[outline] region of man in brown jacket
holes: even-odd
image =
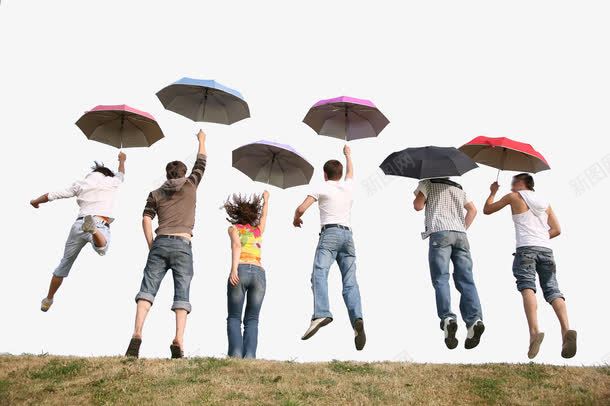
[[[174,281],[174,299],[172,307],[176,317],[176,335],[170,347],[172,358],[182,358],[184,354],[183,349],[183,339],[187,316],[191,309],[189,298],[190,285],[193,275],[193,263],[191,247],[191,239],[195,219],[196,191],[205,170],[207,157],[205,146],[206,135],[200,130],[197,136],[199,142],[198,155],[191,174],[186,178],[187,166],[179,161],[173,161],[167,164],[166,169],[167,181],[158,189],[149,194],[143,214],[143,230],[149,249],[149,253],[140,290],[136,297],[137,308],[134,332],[125,356],[138,357],[142,338],[143,325],[165,274],[171,268]],[[155,237],[153,241],[152,222],[158,215],[158,226]]]

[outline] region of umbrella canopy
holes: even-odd
[[[344,96],[336,98],[321,100],[311,107],[306,116],[304,117],[303,122],[312,128],[317,134],[329,136],[345,140],[347,141],[371,137],[376,137],[387,125],[389,121],[383,114],[371,101],[351,97]]]
[[[392,175],[408,177],[418,179],[423,179],[455,176],[459,176],[479,166],[465,154],[452,147],[446,147],[426,146],[428,147],[410,148],[390,154],[383,162],[380,167],[386,175]]]
[[[479,136],[459,148],[459,149],[477,162],[483,164],[502,170],[508,170],[535,173],[550,169],[550,167],[545,158],[529,144],[516,141],[503,137],[496,138],[483,136]]]
[[[284,189],[291,187],[308,184],[313,174],[314,168],[309,162],[290,146],[269,141],[261,140],[235,149],[232,153],[232,157],[233,167],[239,170],[251,178],[252,180],[270,184],[278,187]]]
[[[119,148],[140,147],[148,147],[165,136],[153,116],[147,113],[125,105],[98,105],[89,111],[85,112],[79,119],[76,124],[90,140],[96,141]]]
[[[185,77],[157,92],[157,96],[166,109],[177,113],[194,121],[203,122],[209,122],[229,125],[246,118],[250,117],[249,106],[238,91],[222,85],[215,81],[194,79]]]

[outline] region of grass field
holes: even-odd
[[[25,355],[21,356],[0,356],[0,405],[27,404],[216,404],[299,405],[376,404],[383,405],[406,404],[546,404],[551,405],[610,404],[610,367],[564,367],[534,364],[518,364],[448,365],[400,363],[358,363],[335,361],[327,363],[302,363],[201,358],[178,360],[141,360],[121,358],[81,358]]]

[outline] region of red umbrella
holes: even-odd
[[[79,119],[76,124],[90,140],[96,141],[119,148],[138,147],[148,147],[165,136],[153,116],[146,112],[131,107],[126,105],[100,105],[84,113]]]
[[[463,152],[475,161],[475,162],[491,166],[500,170],[507,170],[534,173],[550,169],[550,167],[545,158],[529,144],[517,141],[504,137],[495,137],[478,136],[458,149]]]

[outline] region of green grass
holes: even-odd
[[[208,405],[387,405],[422,404],[453,405],[457,404],[578,405],[610,405],[610,380],[609,367],[571,367],[534,364],[443,365],[383,362],[368,363],[337,361],[325,363],[305,363],[202,358],[176,360],[109,358],[79,358],[29,355],[25,356],[0,356],[0,405],[34,404],[39,405]]]

